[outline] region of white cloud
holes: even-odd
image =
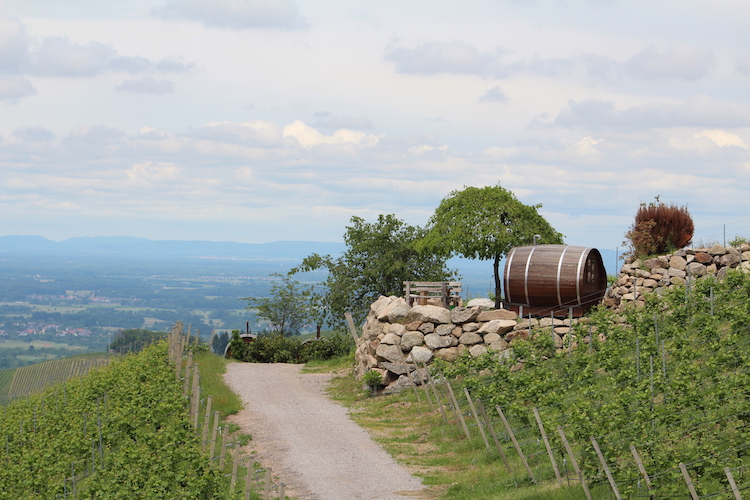
[[[147,161],[141,163],[135,164],[128,170],[126,171],[126,175],[129,180],[138,184],[144,184],[163,183],[171,181],[177,178],[181,170],[175,164],[168,162],[157,162]]]
[[[296,121],[283,127],[283,137],[294,137],[301,146],[308,149],[320,145],[354,145],[364,147],[372,147],[378,143],[378,138],[373,135],[368,135],[362,132],[353,131],[344,129],[337,130],[330,136],[322,134],[313,128],[305,124],[301,121]]]
[[[166,4],[153,10],[153,14],[157,17],[168,20],[187,20],[202,23],[205,27],[218,28],[226,28],[238,30],[266,28],[292,30],[302,28],[305,24],[299,14],[297,6],[293,0],[169,0]]]
[[[18,20],[0,17],[0,74],[16,74],[27,60],[29,40],[22,25]]]
[[[697,139],[702,138],[708,138],[718,146],[720,147],[731,146],[736,146],[746,150],[749,149],[747,142],[737,135],[720,130],[704,130],[692,136]]]

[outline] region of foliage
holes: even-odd
[[[305,363],[314,359],[325,360],[347,355],[353,349],[353,342],[350,338],[339,334],[319,339],[310,339],[304,342],[297,338],[290,338],[277,334],[263,335],[246,344],[239,336],[239,332],[235,330],[230,346],[231,358],[246,362],[271,363]]]
[[[269,297],[248,297],[241,300],[248,300],[250,305],[249,309],[255,309],[258,316],[267,320],[272,333],[286,337],[299,334],[301,329],[311,317],[311,305],[310,300],[312,292],[309,287],[303,287],[297,280],[293,280],[290,275],[275,273],[271,275],[277,279],[272,283]]]
[[[0,459],[0,498],[57,498],[70,493],[72,475],[78,475],[75,486],[78,498],[129,498],[189,498],[204,499],[225,497],[227,492],[219,470],[212,467],[207,458],[201,454],[199,441],[187,417],[181,385],[175,378],[174,370],[166,361],[166,342],[160,342],[150,346],[137,355],[127,356],[114,364],[8,405],[0,422],[0,433],[7,437],[5,451]]]
[[[369,223],[358,217],[353,217],[343,237],[348,249],[339,257],[312,255],[305,258],[302,264],[290,273],[305,272],[320,269],[327,269],[329,273],[325,284],[328,291],[321,295],[319,303],[329,323],[338,326],[344,326],[344,313],[350,311],[357,322],[363,322],[369,306],[381,295],[402,295],[404,281],[441,281],[450,279],[455,273],[445,267],[446,258],[417,250],[415,244],[424,237],[426,230],[407,224],[390,214],[379,216],[377,222]]]
[[[738,235],[728,242],[729,246],[736,247],[738,247],[749,242],[748,238],[746,238]]]
[[[230,337],[228,332],[224,331],[213,337],[212,344],[212,349],[214,353],[223,356],[225,352],[226,348],[230,341]],[[240,331],[237,331],[238,336]]]
[[[540,243],[562,243],[563,235],[556,231],[537,210],[543,205],[525,205],[518,200],[515,195],[499,185],[481,188],[467,187],[460,191],[454,191],[442,200],[428,224],[428,232],[418,246],[422,250],[444,256],[460,255],[466,258],[483,260],[492,259],[495,282],[495,307],[501,308],[501,284],[499,274],[499,263],[501,258],[516,246],[532,244],[535,235],[541,235]]]
[[[110,350],[118,352],[138,352],[151,343],[166,337],[166,333],[162,332],[158,332],[142,329],[129,329],[122,330],[115,335],[114,339],[110,345]]]
[[[605,309],[594,310],[586,321],[573,327],[571,350],[556,352],[551,346],[549,329],[537,328],[529,341],[512,341],[513,360],[503,363],[488,355],[476,359],[465,355],[452,364],[435,363],[433,368],[451,378],[458,377],[476,399],[482,399],[487,407],[501,406],[514,428],[534,428],[533,406],[538,408],[546,425],[563,425],[587,478],[601,478],[601,465],[590,444],[590,436],[596,436],[623,495],[638,495],[641,478],[628,447],[632,444],[639,451],[654,482],[654,498],[686,496],[686,489],[676,464],[686,462],[701,497],[727,491],[724,467],[741,470],[749,466],[750,404],[750,326],[750,275],[731,270],[723,280],[704,278],[666,292],[663,297],[647,296],[644,307],[627,310],[625,325],[617,322],[613,312]],[[555,450],[563,449],[559,437],[548,429]],[[524,367],[518,372],[510,368],[521,360]],[[537,440],[531,434],[518,440]]]
[[[364,374],[362,378],[363,383],[370,388],[371,393],[375,393],[382,382],[383,378],[381,373],[375,370],[370,370]]]
[[[661,202],[657,196],[654,202],[640,204],[633,224],[625,235],[632,252],[635,256],[640,257],[651,255],[668,253],[684,247],[689,244],[692,239],[694,230],[694,224],[686,206],[679,207],[674,204],[668,205]]]

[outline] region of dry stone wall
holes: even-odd
[[[474,358],[491,351],[499,358],[513,360],[513,343],[520,339],[528,339],[534,330],[544,328],[554,333],[554,338],[558,348],[562,348],[570,331],[571,319],[544,318],[519,319],[514,311],[492,309],[492,303],[473,306],[474,302],[450,310],[437,305],[419,305],[409,306],[403,298],[382,296],[371,305],[355,355],[355,375],[360,379],[368,370],[380,371],[387,392],[395,392],[411,385],[410,373],[417,372],[417,380],[425,375],[418,371],[419,365],[426,365],[436,359],[452,362],[467,350]]]
[[[705,276],[714,276],[720,279],[725,275],[728,269],[739,269],[750,273],[750,245],[743,244],[738,248],[719,245],[708,248],[682,249],[670,254],[645,260],[630,258],[623,265],[616,281],[607,291],[603,300],[604,305],[616,309],[620,309],[629,305],[643,306],[643,296],[652,293],[661,294],[667,289],[676,285],[684,285],[688,279],[693,279]]]

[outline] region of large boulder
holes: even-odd
[[[409,319],[412,309],[403,298],[397,298],[384,307],[377,316],[377,320],[393,323],[406,323]]]
[[[451,321],[456,324],[461,324],[471,322],[475,320],[480,311],[479,308],[471,307],[456,307],[450,311]]]
[[[424,343],[424,336],[421,332],[417,331],[407,331],[401,338],[401,349],[406,352],[410,351],[413,347],[421,345]]]
[[[444,324],[451,323],[451,315],[449,310],[439,306],[427,305],[417,305],[411,308],[411,314],[410,318],[415,321],[430,322],[434,324]]]
[[[480,312],[477,316],[476,321],[481,322],[488,322],[494,320],[516,320],[519,315],[515,312],[510,310],[500,309],[494,309],[496,310],[484,311]]]
[[[389,362],[396,363],[403,362],[404,356],[402,351],[400,347],[395,345],[385,344],[381,344],[377,347],[376,354],[377,357]]]
[[[388,297],[381,295],[377,300],[370,305],[370,310],[372,314],[376,316],[391,302],[397,298],[393,296]]]
[[[482,336],[474,332],[466,332],[459,338],[459,343],[465,345],[472,345],[476,344],[483,343]]]
[[[406,359],[407,362],[420,364],[424,364],[428,363],[432,360],[433,356],[433,351],[426,347],[421,346],[417,346],[412,349],[412,351]]]
[[[424,339],[425,344],[430,348],[434,350],[448,347],[452,346],[456,339],[451,335],[443,336],[433,333],[425,336]]]
[[[517,322],[514,320],[496,319],[484,324],[478,331],[479,334],[496,333],[502,335],[512,330],[516,326]]]
[[[467,307],[471,308],[472,307],[476,307],[484,309],[493,309],[495,305],[493,300],[486,298],[476,298],[471,300],[467,303]]]

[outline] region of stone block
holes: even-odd
[[[517,314],[513,311],[502,309],[497,309],[495,310],[487,311],[483,311],[478,314],[476,321],[481,322],[488,322],[494,320],[517,320]]]

